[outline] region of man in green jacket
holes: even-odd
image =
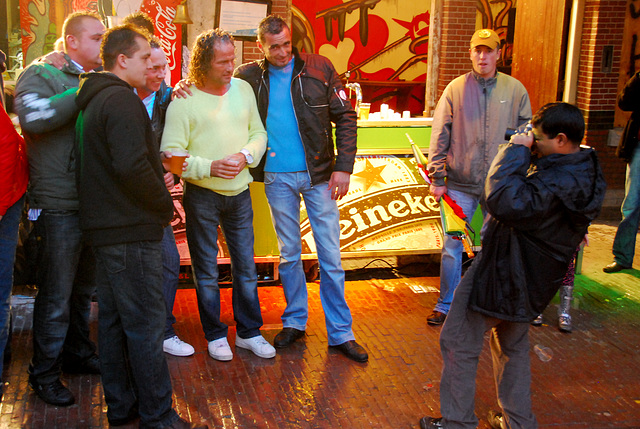
[[[15,107],[26,140],[30,174],[29,203],[31,219],[36,219],[35,228],[41,242],[41,257],[38,274],[38,293],[35,301],[33,327],[34,354],[29,369],[29,383],[41,399],[52,405],[65,406],[75,403],[74,396],[60,381],[61,372],[99,373],[99,363],[94,344],[90,341],[88,323],[91,300],[94,289],[94,259],[90,251],[84,244],[79,225],[79,206],[75,178],[75,160],[73,154],[75,123],[78,112],[75,99],[80,74],[101,66],[100,47],[105,28],[97,15],[82,12],[71,14],[63,23],[63,32],[66,66],[59,70],[48,64],[37,62],[26,68],[17,82]]]

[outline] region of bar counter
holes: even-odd
[[[439,217],[439,206],[428,191],[428,187],[418,172],[409,141],[406,134],[427,154],[431,129],[431,117],[378,121],[358,121],[358,149],[348,194],[339,203],[341,230],[341,249],[343,258],[439,253],[442,246],[442,233]],[[277,239],[272,225],[263,183],[251,183],[251,190],[254,213],[255,259],[257,263],[276,263],[278,259]],[[184,214],[181,203],[181,186],[173,191],[176,212],[173,224],[182,264],[190,263],[184,228]],[[304,260],[316,260],[316,249],[303,201],[301,207],[301,229]],[[219,264],[229,263],[227,248],[223,236],[219,233]]]

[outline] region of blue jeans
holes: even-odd
[[[626,267],[631,267],[633,264],[635,249],[636,238],[640,221],[640,144],[638,144],[635,149],[630,163],[627,166],[625,188],[625,197],[621,206],[622,220],[618,226],[613,245],[613,250],[614,260],[619,264]]]
[[[10,308],[10,299],[12,294],[14,265],[20,219],[24,204],[25,197],[23,196],[9,208],[0,220],[0,380],[1,380],[3,368],[3,358],[9,332]]]
[[[163,238],[161,243],[162,247],[162,257],[163,271],[162,280],[164,300],[166,307],[166,317],[164,339],[171,338],[176,335],[173,325],[176,321],[173,312],[175,298],[179,283],[180,255],[176,244],[172,226],[170,225],[164,228]]]
[[[186,182],[183,202],[186,218],[186,232],[194,273],[201,322],[207,342],[228,336],[228,326],[220,320],[220,292],[218,282],[218,273],[217,258],[219,249],[217,228],[220,224],[225,237],[231,260],[232,284],[232,306],[239,336],[246,339],[260,335],[260,328],[263,324],[257,288],[257,273],[254,257],[253,213],[250,193],[248,189],[235,196],[225,196]]]
[[[352,329],[352,316],[345,298],[344,271],[341,264],[339,213],[336,201],[332,200],[327,182],[311,186],[308,172],[280,173],[265,172],[265,192],[268,199],[274,226],[278,239],[280,257],[279,270],[287,305],[282,317],[283,326],[305,331],[308,318],[308,294],[301,256],[302,247],[300,225],[300,209],[301,195],[304,199],[307,213],[312,229],[317,251],[320,274],[320,296],[325,316],[329,345],[337,345],[355,339]]]
[[[109,420],[123,419],[130,415],[137,404],[140,417],[140,427],[157,428],[168,426],[178,420],[178,415],[172,408],[172,389],[170,375],[163,350],[163,328],[166,317],[164,300],[161,288],[162,266],[162,250],[160,241],[142,241],[106,246],[94,247],[96,259],[96,277],[99,305],[99,340],[102,382]]]
[[[89,317],[92,294],[95,290],[95,260],[90,248],[84,244],[79,224],[79,211],[51,210],[44,209],[35,223],[35,231],[40,241],[41,251],[41,261],[38,270],[38,292],[35,299],[33,318],[33,342],[34,352],[29,371],[33,379],[40,384],[51,383],[60,377],[62,360],[72,363],[81,362],[95,353],[95,346],[89,338]]]
[[[448,313],[453,297],[455,289],[460,281],[461,275],[463,245],[461,241],[456,239],[449,235],[443,234],[444,238],[441,257],[440,276],[440,294],[434,310],[446,314]],[[479,203],[479,198],[463,192],[449,189],[447,193],[461,208],[470,221],[474,214]]]

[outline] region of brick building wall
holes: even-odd
[[[448,83],[455,78],[471,70],[471,65],[468,52],[469,48],[469,41],[475,30],[477,0],[444,0],[442,8],[442,20],[441,49],[436,101],[437,101]]]
[[[609,189],[623,189],[626,164],[615,156],[615,147],[607,146],[609,130],[613,128],[623,36],[625,11],[627,6],[627,0],[586,0],[583,23],[582,38],[577,95],[577,106],[584,112],[587,130],[584,143],[596,148]],[[602,72],[601,67],[604,46],[613,46],[613,64],[610,72]],[[616,201],[611,201],[611,205],[616,205]],[[617,198],[612,194],[612,198]]]
[[[285,19],[290,25],[290,20],[291,16],[290,12],[292,3],[291,0],[272,0],[271,13],[275,14]],[[255,42],[243,42],[242,63],[263,59],[263,55]]]

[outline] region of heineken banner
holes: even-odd
[[[381,251],[391,255],[395,252],[428,253],[441,250],[442,236],[438,204],[428,192],[428,187],[418,175],[413,155],[357,155],[348,195],[338,202],[340,213],[340,239],[342,251],[350,257],[362,252]],[[262,184],[254,183],[251,188],[254,213],[255,257],[278,256],[277,243],[264,193]],[[182,187],[178,186],[172,192],[175,208],[173,226],[183,265],[190,262],[185,232],[185,217],[181,201]],[[301,205],[301,227],[303,254],[314,254],[316,250],[310,225],[303,201]],[[218,238],[219,258],[228,258],[228,253],[224,237],[219,231]]]

